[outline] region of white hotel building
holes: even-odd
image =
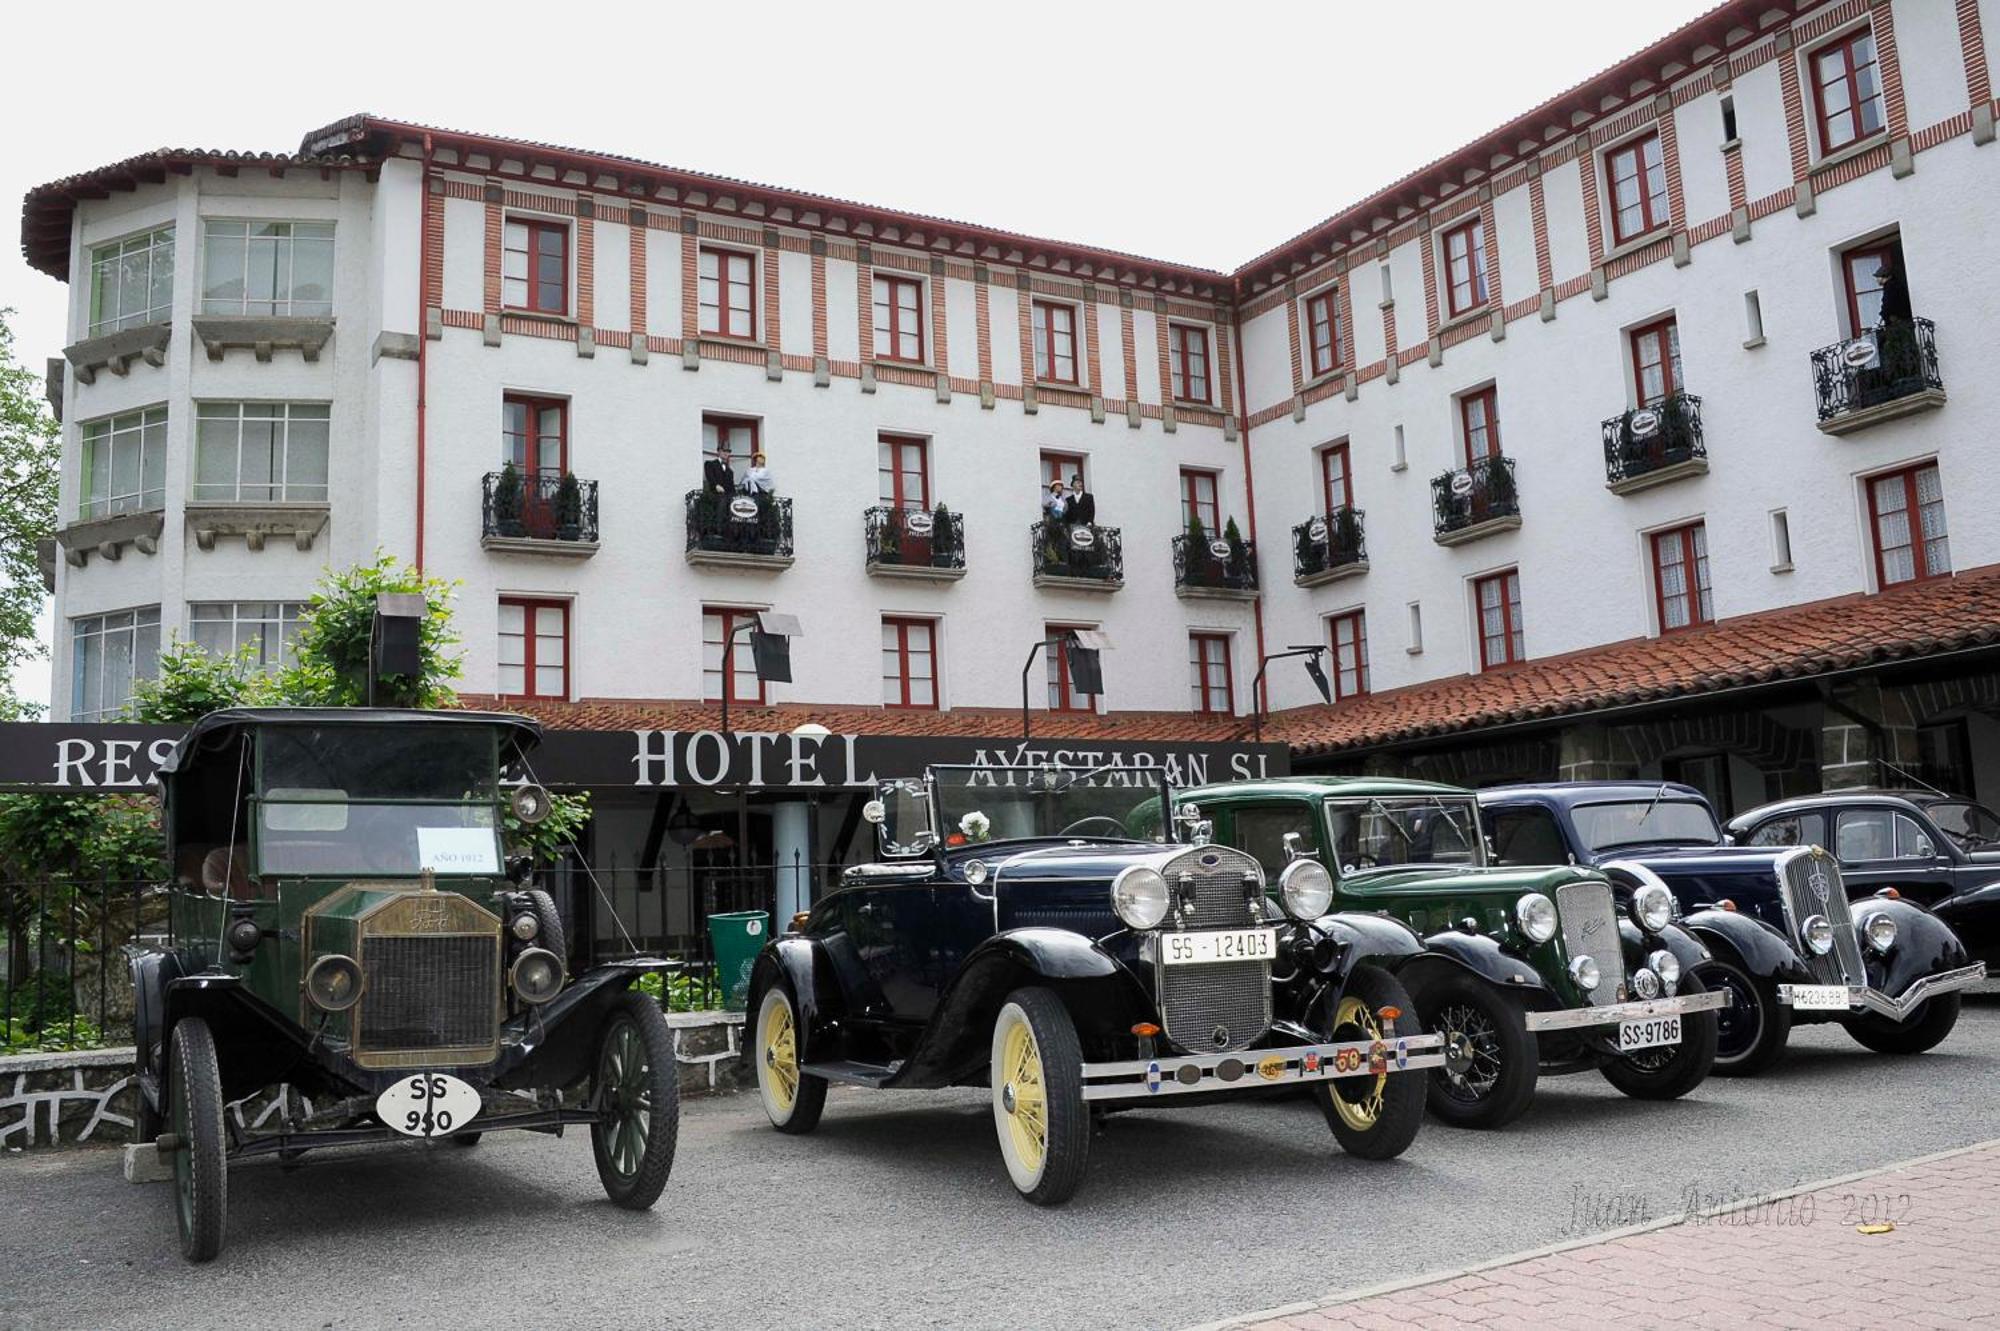
[[[360,116],[307,134],[295,155],[164,150],[79,174],[28,196],[22,242],[32,264],[71,283],[70,344],[50,372],[63,430],[55,715],[106,719],[167,638],[276,645],[320,571],[389,552],[459,582],[468,689],[571,727],[712,727],[725,688],[739,729],[785,730],[806,719],[861,733],[1010,736],[1031,646],[1079,626],[1108,636],[1099,698],[1037,659],[1032,700],[1037,734],[1244,740],[1263,654],[1326,643],[1334,700],[1324,705],[1295,661],[1270,667],[1267,736],[1291,743],[1295,762],[1486,780],[1562,774],[1680,774],[1740,808],[1776,792],[1886,776],[1878,759],[2000,794],[2000,677],[1986,648],[2000,625],[2000,496],[1990,451],[2000,392],[1977,350],[2000,317],[2000,172],[1992,68],[2000,0],[1747,0],[1716,11],[1230,274],[594,154]],[[722,637],[760,608],[799,617],[788,686],[722,670]],[[717,440],[767,455],[774,497],[735,505],[697,495]],[[1038,523],[1049,477],[1079,474],[1096,500],[1095,541]]]

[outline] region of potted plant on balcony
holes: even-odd
[[[955,529],[953,514],[939,501],[932,513],[931,551],[933,565],[939,567],[949,567],[954,566],[958,550],[958,534]]]
[[[1335,511],[1331,519],[1327,556],[1327,563],[1351,562],[1359,559],[1362,540],[1362,532],[1360,519],[1352,508],[1344,506]]]
[[[1515,513],[1517,497],[1513,474],[1505,459],[1497,456],[1486,460],[1483,491],[1475,487],[1475,504],[1483,497],[1483,516],[1506,516]]]
[[[525,532],[522,519],[523,487],[521,474],[511,461],[504,465],[495,482],[492,504],[495,534],[505,537],[519,537]]]
[[[1309,520],[1294,529],[1296,571],[1301,576],[1309,576],[1322,572],[1328,566],[1330,541],[1316,541],[1313,536],[1313,522]]]
[[[576,541],[580,539],[582,528],[582,493],[580,483],[573,474],[565,472],[558,482],[556,498],[556,522],[558,539],[565,541]]]
[[[1231,517],[1225,523],[1223,538],[1228,547],[1227,573],[1232,583],[1240,583],[1247,577],[1249,562],[1249,551],[1235,519]]]
[[[876,528],[875,547],[875,560],[878,564],[893,565],[903,563],[902,550],[904,532],[903,511],[895,506],[886,506],[880,510],[880,518]]]

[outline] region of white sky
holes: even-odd
[[[1176,261],[1227,270],[1654,41],[1709,7],[1713,0],[1426,0],[1412,4],[1100,4],[1022,0],[1007,6],[760,4],[637,6],[426,5],[355,0],[318,8],[215,2],[180,8],[102,0],[86,8],[28,5],[5,21],[12,68],[0,87],[0,198],[10,218],[30,187],[162,146],[293,151],[306,131],[356,112],[595,150]],[[63,287],[24,265],[15,232],[0,250],[0,307],[13,306],[18,353],[33,368],[62,347]],[[25,697],[48,699],[46,661],[16,678]]]

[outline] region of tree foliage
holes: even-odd
[[[426,576],[380,551],[373,561],[326,573],[307,604],[295,644],[295,663],[281,671],[273,690],[282,701],[299,705],[366,706],[370,641],[377,596],[386,593],[422,594],[428,610],[420,629],[420,671],[416,677],[386,676],[383,681],[420,708],[452,707],[457,701],[454,683],[463,673],[463,655],[453,650],[461,641],[450,621],[457,584]]]
[[[39,712],[39,706],[19,700],[12,692],[11,677],[15,666],[45,654],[35,624],[45,600],[37,551],[40,542],[54,535],[59,469],[59,428],[42,398],[40,376],[16,363],[9,309],[0,309],[0,720],[30,718]]]

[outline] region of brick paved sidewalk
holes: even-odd
[[[1912,1328],[2000,1327],[2000,1141],[1888,1168],[1488,1263],[1463,1274],[1430,1277],[1250,1315],[1217,1325],[1252,1331],[1330,1331],[1334,1328],[1484,1327],[1489,1328],[1639,1327]],[[1894,1229],[1870,1235],[1858,1226],[1887,1219]]]

